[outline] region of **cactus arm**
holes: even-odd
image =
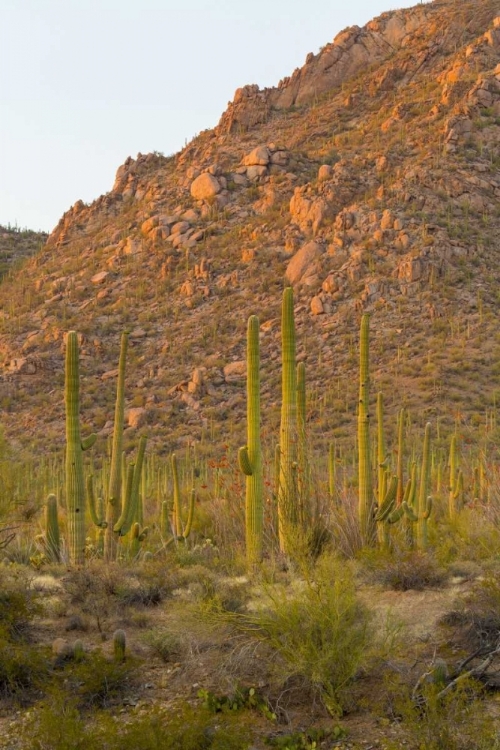
[[[397,475],[392,475],[391,482],[386,492],[386,496],[376,514],[374,519],[378,522],[385,522],[393,508],[396,496],[398,480]]]
[[[428,496],[423,514],[424,520],[428,520],[431,514],[433,505],[433,501],[432,496]]]
[[[133,506],[133,494],[132,490],[134,481],[135,465],[130,463],[127,470],[125,497],[121,514],[112,531],[120,536],[124,536],[129,531],[130,525],[127,529],[127,524],[132,523],[133,516],[135,512],[135,508]]]
[[[403,505],[399,505],[390,514],[387,519],[387,523],[392,524],[399,522],[403,516],[405,511]]]
[[[188,517],[182,535],[183,539],[187,539],[190,534],[192,527],[194,516],[195,504],[196,494],[194,488],[193,488],[190,493],[189,507],[188,512]]]
[[[238,460],[240,469],[245,476],[252,476],[253,472],[249,457],[248,450],[248,446],[244,446],[239,449],[238,456]]]
[[[81,447],[83,451],[85,451],[91,448],[95,443],[97,439],[97,434],[93,433],[81,440]]]
[[[394,507],[396,496],[398,481],[396,475],[394,475],[391,480],[389,487],[387,488],[385,496],[379,509],[375,516],[375,520],[377,523],[377,532],[380,546],[384,549],[390,549],[390,526],[388,522],[388,518]],[[387,486],[387,479],[384,479],[383,486]]]
[[[412,522],[416,522],[418,521],[418,517],[415,513],[412,508],[407,502],[403,501],[402,507],[407,518]]]
[[[103,517],[98,514],[94,490],[93,477],[92,475],[88,475],[86,483],[87,491],[87,498],[91,519],[94,525],[102,529],[106,528],[106,522]]]

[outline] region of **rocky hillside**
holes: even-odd
[[[138,429],[147,429],[160,452],[187,444],[243,440],[245,331],[248,314],[259,313],[262,333],[264,425],[270,442],[278,421],[280,394],[279,308],[284,284],[294,285],[300,358],[307,362],[310,428],[316,443],[351,432],[356,406],[357,333],[361,311],[371,311],[373,392],[383,388],[389,413],[405,402],[417,423],[438,416],[446,429],[458,421],[467,429],[494,430],[499,351],[496,317],[500,270],[500,7],[495,0],[437,0],[428,4],[384,14],[363,27],[348,28],[275,88],[260,90],[255,84],[239,89],[215,128],[202,133],[171,158],[155,153],[127,159],[118,170],[112,190],[88,206],[78,201],[62,218],[42,249],[12,278],[3,280],[0,302],[0,395],[4,428],[14,445],[49,450],[63,444],[63,360],[65,331],[75,329],[81,334],[83,419],[104,438],[110,433],[120,332],[129,328],[133,345],[128,368],[128,418],[131,441]]]

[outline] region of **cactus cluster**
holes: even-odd
[[[71,331],[67,336],[65,380],[66,428],[65,491],[59,501],[66,512],[66,539],[69,563],[81,566],[85,561],[87,513],[98,532],[97,549],[107,561],[116,559],[120,538],[127,536],[127,545],[121,544],[120,549],[134,558],[139,555],[149,530],[144,525],[144,500],[153,483],[158,497],[156,526],[164,546],[186,542],[192,529],[196,497],[194,485],[183,504],[176,454],[170,455],[171,480],[166,478],[165,467],[145,467],[146,438],[141,436],[135,461],[127,463],[123,449],[126,360],[129,334],[122,334],[118,372],[114,427],[109,461],[101,467],[96,488],[93,468],[85,482],[83,454],[96,440],[94,433],[82,440],[80,423],[79,357],[77,332]],[[431,453],[431,425],[426,425],[419,469],[414,455],[410,463],[409,479],[405,479],[405,428],[408,418],[404,407],[399,411],[397,429],[397,460],[394,466],[386,447],[384,427],[384,402],[382,392],[377,395],[377,419],[376,454],[372,454],[370,430],[370,369],[369,314],[361,316],[359,347],[359,393],[357,423],[358,523],[362,544],[369,547],[377,542],[382,547],[390,550],[392,543],[391,529],[401,520],[408,545],[424,551],[428,545],[428,522],[432,512],[431,471],[441,472],[442,454]],[[294,546],[302,533],[306,539],[317,519],[311,508],[312,486],[306,426],[306,379],[304,362],[297,363],[293,289],[285,288],[282,302],[282,394],[279,439],[274,458],[274,497],[278,537],[280,551],[287,557],[294,554]],[[264,553],[264,517],[265,497],[264,464],[261,440],[260,347],[258,316],[251,315],[247,326],[247,398],[246,443],[239,449],[238,462],[245,479],[245,541],[248,569],[260,563]],[[57,498],[52,493],[45,503],[45,527],[42,539],[45,557],[56,562],[61,560],[62,551]],[[453,435],[450,443],[448,510],[450,520],[456,519],[464,503],[464,476],[458,465],[457,436]],[[329,497],[331,514],[337,513],[342,500],[336,474],[337,462],[341,462],[341,450],[330,442],[328,453],[328,483],[324,493]],[[473,492],[485,496],[484,457],[475,468]]]

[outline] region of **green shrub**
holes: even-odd
[[[50,678],[49,661],[46,655],[38,649],[23,643],[12,641],[5,630],[0,630],[0,696],[17,699],[23,702],[29,701],[33,692],[41,687]]]
[[[149,646],[153,653],[160,657],[165,662],[174,661],[178,661],[184,651],[184,646],[180,637],[176,634],[164,629],[155,628],[144,634],[143,640]]]
[[[269,645],[278,656],[279,673],[283,682],[297,677],[319,693],[324,704],[330,713],[337,715],[341,713],[348,697],[349,686],[368,656],[368,646],[374,635],[368,632],[369,616],[367,611],[357,600],[352,576],[346,564],[331,558],[320,559],[305,581],[299,581],[295,590],[281,586],[269,587],[264,590],[264,608],[256,612],[228,616],[236,627]]]
[[[130,657],[123,661],[108,660],[101,652],[86,654],[84,659],[78,662],[68,662],[61,674],[65,689],[73,696],[80,708],[104,708],[120,702],[135,683],[137,676],[137,664]]]
[[[74,703],[51,700],[44,703],[37,709],[23,729],[22,737],[24,741],[23,750],[160,750],[240,750],[247,750],[250,743],[250,731],[241,716],[214,716],[201,709],[195,709],[185,703],[168,712],[156,709],[143,713],[133,713],[129,716],[120,715],[116,719],[102,712],[92,715],[92,720],[79,712]]]
[[[402,721],[403,732],[414,746],[428,750],[498,750],[500,743],[497,732],[490,717],[486,713],[481,697],[481,687],[471,679],[463,682],[453,691],[441,697],[442,685],[431,683],[424,685],[419,700],[415,700],[406,692],[400,693],[397,703],[397,709]],[[395,750],[402,746],[398,744],[388,745],[388,750]]]

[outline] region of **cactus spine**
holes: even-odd
[[[75,330],[67,333],[65,373],[66,438],[66,503],[68,519],[68,539],[69,559],[71,564],[80,565],[84,563],[86,534],[85,525],[85,487],[83,465],[83,451],[92,446],[96,438],[94,434],[82,441],[80,428],[79,405],[79,365],[78,338]]]
[[[263,470],[260,431],[260,362],[259,339],[259,321],[257,316],[253,315],[248,319],[247,342],[247,444],[239,450],[239,461],[240,467],[246,478],[245,529],[247,562],[250,567],[260,562],[262,558],[263,532]]]
[[[280,430],[280,481],[278,495],[278,522],[280,551],[286,554],[290,553],[291,538],[298,521],[297,494],[297,398],[296,371],[296,352],[293,295],[293,289],[289,287],[284,290],[282,309],[282,400]]]
[[[374,499],[372,485],[370,451],[369,408],[369,315],[364,313],[361,320],[360,337],[360,371],[358,417],[358,458],[359,494],[359,519],[361,538],[364,546],[373,544],[375,536]]]

